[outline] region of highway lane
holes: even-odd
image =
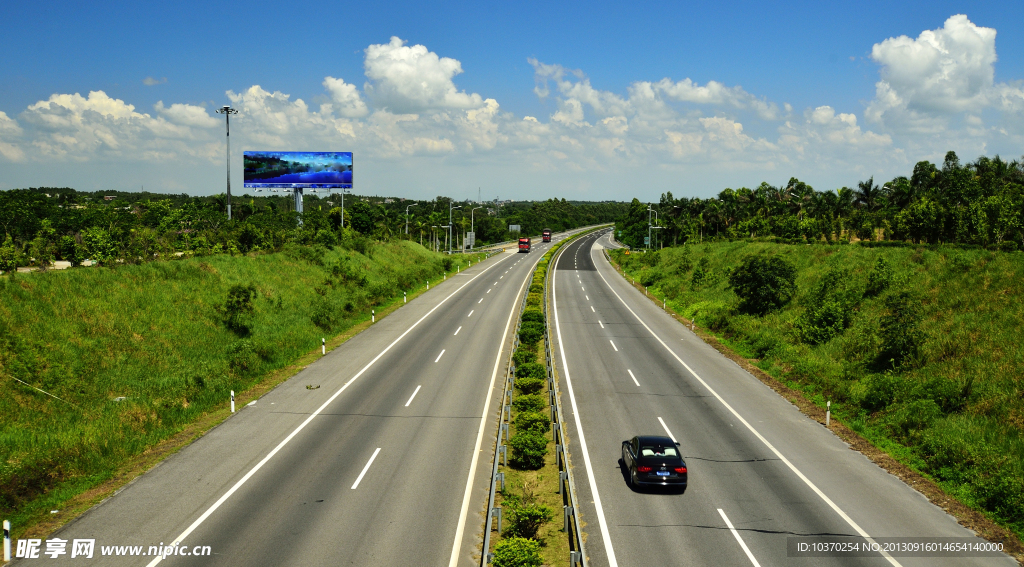
[[[611,245],[605,232],[567,245],[558,259],[553,276],[559,371],[562,377],[571,455],[588,535],[588,554],[592,565],[1016,565],[1010,558],[827,558],[787,558],[786,537],[798,535],[839,535],[965,537],[973,535],[924,497],[866,459],[757,380],[696,337],[620,277],[608,263],[600,249]],[[669,435],[678,441],[689,468],[689,487],[685,494],[641,493],[630,490],[618,463],[621,441],[637,434]]]
[[[434,281],[430,290],[331,352],[197,440],[50,537],[96,540],[96,546],[119,545],[164,545],[182,539],[185,546],[210,545],[213,557],[167,557],[177,565],[434,565],[475,563],[482,522],[482,503],[486,498],[490,444],[479,447],[485,429],[493,431],[496,396],[494,374],[503,370],[514,327],[508,324],[537,261],[549,245],[536,245],[533,254],[501,253],[442,283]],[[103,565],[155,565],[152,557],[104,557]],[[80,564],[82,560],[63,556],[53,563]],[[475,455],[478,461],[477,473],[469,477]]]

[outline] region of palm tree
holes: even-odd
[[[863,206],[869,212],[873,212],[878,209],[882,195],[880,187],[873,182],[873,175],[869,180],[858,183],[858,190],[854,192],[854,204]]]

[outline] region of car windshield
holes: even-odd
[[[678,454],[675,447],[669,447],[657,445],[646,445],[641,447],[641,456],[646,457],[676,457]]]

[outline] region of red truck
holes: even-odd
[[[542,242],[546,243],[551,242],[552,233],[551,229],[545,228],[542,232]]]
[[[531,241],[529,237],[519,238],[519,252],[522,253],[522,252],[529,253],[531,246]]]

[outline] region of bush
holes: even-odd
[[[886,313],[881,317],[879,333],[883,343],[878,363],[883,366],[901,367],[907,365],[916,360],[924,337],[918,327],[922,319],[922,310],[919,301],[909,292],[905,291],[893,294],[886,298],[885,303]]]
[[[753,255],[744,257],[739,266],[733,270],[729,276],[729,285],[740,298],[740,309],[751,314],[762,315],[779,308],[788,303],[796,292],[795,280],[797,271],[793,264],[778,256]]]
[[[535,394],[539,392],[543,389],[544,382],[541,378],[525,377],[515,379],[515,384],[522,394]]]
[[[262,365],[262,359],[261,354],[255,343],[248,339],[242,339],[232,344],[228,349],[229,363],[230,368],[237,373],[244,376],[251,376],[259,373]]]
[[[547,401],[543,396],[536,394],[516,396],[512,403],[512,408],[518,412],[537,412],[547,408]]]
[[[547,450],[548,440],[542,433],[531,431],[517,431],[510,439],[508,443],[512,451],[511,460],[514,467],[521,469],[535,470],[543,467]]]
[[[247,334],[249,330],[249,321],[254,312],[254,306],[253,301],[257,292],[256,287],[252,284],[245,285],[237,283],[229,288],[226,302],[224,307],[225,323],[228,328],[240,334]]]
[[[691,284],[694,289],[697,289],[706,284],[713,282],[713,275],[710,266],[710,262],[706,257],[702,257],[698,262],[696,267],[694,269],[691,278]]]
[[[316,326],[325,331],[332,330],[338,319],[338,310],[336,304],[330,299],[326,297],[316,296],[313,302],[310,319]]]
[[[533,362],[526,362],[516,367],[516,376],[523,379],[524,377],[541,379],[545,378],[546,372],[545,366],[541,364]]]
[[[521,346],[515,350],[512,359],[513,363],[518,367],[524,364],[531,362],[536,359],[536,353],[522,346]]]
[[[848,286],[849,274],[846,270],[834,268],[827,272],[815,286],[806,300],[806,309],[796,323],[803,341],[812,344],[823,344],[844,331],[849,325],[856,298]]]
[[[524,311],[521,319],[523,323],[532,322],[544,324],[544,317],[543,312],[537,309],[530,309]]]
[[[539,543],[531,539],[518,537],[504,539],[496,544],[492,561],[493,567],[540,567],[543,563],[539,553]]]
[[[876,261],[873,271],[869,273],[865,296],[871,297],[879,295],[889,287],[893,280],[893,269],[883,257],[879,257]]]
[[[550,430],[550,418],[543,413],[535,411],[520,411],[514,420],[516,431],[528,431],[544,433]]]
[[[509,536],[524,538],[535,538],[541,525],[549,521],[554,517],[553,510],[547,505],[532,503],[514,505],[506,507],[507,513],[508,527],[503,531]]]
[[[524,322],[521,326],[519,332],[519,339],[521,343],[528,345],[532,345],[538,342],[543,337],[544,329],[543,324],[536,322]]]

